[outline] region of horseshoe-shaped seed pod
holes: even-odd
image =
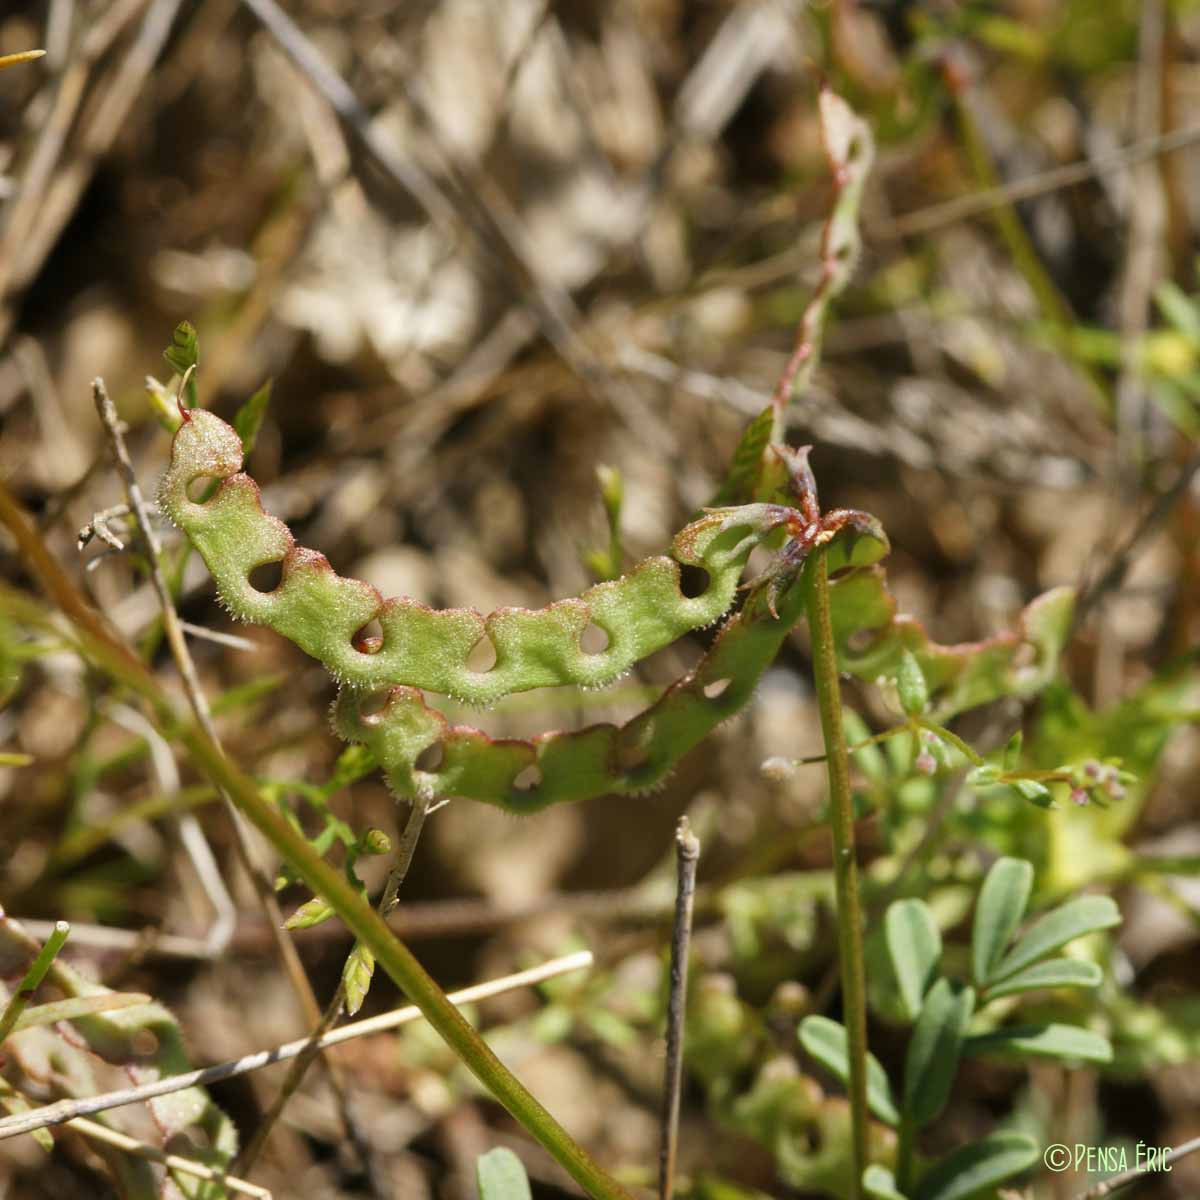
[[[756,589],[740,612],[725,623],[714,644],[695,669],[667,689],[658,701],[623,725],[599,724],[575,731],[552,731],[530,739],[494,739],[474,728],[451,725],[442,714],[427,706],[419,690],[403,687],[392,688],[379,711],[363,712],[367,692],[343,686],[334,707],[334,726],[345,739],[366,744],[384,768],[392,790],[400,797],[447,795],[477,799],[517,813],[530,813],[552,804],[600,795],[644,792],[662,779],[682,756],[743,706],[803,611],[803,583],[798,571],[771,613],[763,589]],[[432,759],[435,765],[425,771],[417,764]]]
[[[206,410],[192,410],[175,435],[170,465],[159,488],[159,506],[189,536],[215,578],[221,600],[236,617],[270,627],[325,664],[339,681],[360,688],[406,686],[446,694],[473,705],[488,705],[513,692],[558,685],[599,686],[613,681],[638,661],[690,631],[716,622],[732,605],[748,554],[769,533],[751,520],[737,522],[738,509],[715,510],[689,525],[673,540],[672,555],[646,559],[625,576],[539,610],[505,607],[485,617],[472,609],[435,610],[408,597],[384,599],[372,585],[337,575],[323,555],[297,545],[286,525],[263,510],[258,485],[242,471],[242,443],[233,428]],[[689,598],[680,591],[680,564],[702,568],[709,577],[703,593]],[[270,593],[257,590],[249,580],[255,567],[280,562],[281,581]],[[495,664],[484,672],[468,665],[472,649],[486,637],[495,649]],[[584,650],[580,639],[592,623],[605,633],[608,645],[596,653]],[[220,480],[216,493],[202,503],[189,498],[189,488]],[[367,644],[355,635],[376,619],[383,635]]]

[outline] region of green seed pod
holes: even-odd
[[[192,410],[174,438],[171,464],[159,488],[159,503],[164,512],[187,533],[213,574],[221,600],[237,618],[270,626],[326,665],[339,681],[360,688],[407,686],[449,695],[470,704],[489,705],[511,693],[542,687],[568,685],[595,687],[611,682],[644,657],[721,617],[732,605],[748,553],[772,531],[756,527],[759,506],[711,511],[681,531],[672,546],[672,556],[646,559],[625,576],[539,610],[503,608],[486,617],[471,609],[434,610],[408,597],[386,600],[369,584],[338,576],[322,554],[296,545],[286,525],[263,511],[258,485],[241,471],[242,447],[237,432],[206,410]],[[680,589],[681,564],[702,568],[710,579],[699,596],[685,596]],[[250,578],[255,567],[281,562],[283,578],[271,592],[257,591]],[[490,639],[496,659],[489,671],[474,671],[468,661],[476,644]],[[608,644],[598,652],[585,652],[580,640],[590,624],[600,628]],[[216,493],[203,504],[192,499],[198,480],[220,480]],[[377,620],[383,636],[368,645],[358,633]]]

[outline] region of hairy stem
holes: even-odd
[[[858,874],[854,843],[854,831],[847,748],[843,729],[838,668],[830,611],[828,567],[824,547],[811,555],[807,570],[807,608],[813,651],[813,670],[825,747],[829,787],[830,826],[833,839],[835,884],[844,1023],[848,1037],[849,1069],[849,1095],[852,1125],[852,1174],[848,1200],[860,1200],[862,1175],[867,1165],[868,1123],[866,1080],[866,1002]]]

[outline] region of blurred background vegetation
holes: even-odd
[[[1045,1000],[1108,1033],[1118,1054],[1103,1071],[968,1062],[927,1149],[938,1153],[1008,1122],[1045,1142],[1172,1146],[1200,1134],[1200,749],[1195,651],[1200,635],[1200,304],[1200,6],[1191,0],[612,0],[296,1],[293,30],[264,28],[265,0],[43,0],[0,12],[0,55],[44,45],[46,58],[0,73],[0,475],[33,513],[54,556],[174,688],[141,558],[95,542],[80,554],[77,530],[122,497],[89,392],[100,374],[119,405],[142,486],[150,491],[168,452],[144,387],[180,319],[200,332],[199,398],[227,418],[269,378],[273,395],[250,462],[270,508],[347,574],[436,605],[541,605],[589,584],[589,554],[609,543],[599,466],[620,472],[625,565],[662,548],[718,485],[742,429],[768,398],[819,270],[819,234],[832,197],[814,99],[825,79],[873,125],[879,151],[862,210],[864,255],[831,320],[821,370],[790,413],[792,444],[810,442],[824,505],[872,511],[891,535],[891,588],[940,642],[972,641],[1007,627],[1034,594],[1067,583],[1084,596],[1061,680],[1037,703],[1002,702],[960,724],[985,752],[1023,725],[1031,764],[1120,756],[1139,781],[1105,809],[979,801],[950,773],[924,776],[906,743],[860,761],[868,906],[920,894],[960,953],[978,879],[999,852],[1033,860],[1042,905],[1095,885],[1117,896],[1125,924],[1100,950],[1110,978],[1096,997]],[[798,1016],[831,1010],[835,957],[821,768],[767,780],[762,760],[820,752],[805,638],[798,634],[745,713],[690,755],[656,795],[556,808],[524,821],[460,801],[430,819],[393,923],[447,989],[586,942],[600,958],[592,976],[483,1006],[480,1018],[533,1091],[611,1168],[647,1172],[654,1161],[672,828],[685,811],[704,842],[680,1169],[696,1196],[809,1196],[833,1186],[846,1118],[838,1088],[795,1044]],[[302,1034],[304,1023],[232,854],[229,825],[200,778],[165,796],[143,733],[114,720],[106,685],[73,656],[5,620],[0,627],[0,750],[33,762],[0,769],[0,899],[8,915],[203,936],[209,908],[164,813],[192,804],[227,871],[241,911],[231,950],[217,963],[162,957],[144,938],[107,950],[73,937],[72,959],[112,986],[152,993],[178,1015],[193,1063],[219,1061]],[[325,803],[352,828],[397,831],[397,810],[377,776],[339,788],[326,672],[272,633],[231,626],[200,563],[171,534],[183,619],[249,644],[191,643],[228,752],[316,829]],[[520,1152],[541,1195],[572,1194],[564,1175],[470,1084],[432,1033],[420,1030],[338,1051],[381,1176],[397,1197],[472,1196],[475,1155],[500,1143]],[[366,1194],[323,1081],[316,1073],[293,1102],[254,1179],[283,1197]],[[526,697],[479,718],[497,736],[623,716],[700,657],[703,634],[674,645],[606,692]],[[49,1161],[28,1137],[0,1143],[0,1177],[10,1196],[96,1197],[113,1187],[71,1138]],[[295,935],[319,998],[331,994],[350,940],[334,921]],[[279,1082],[272,1073],[213,1089],[223,1109],[249,1130]],[[889,1067],[903,1058],[878,952],[871,1047]],[[1140,1184],[1139,1197],[1200,1195],[1196,1159]],[[867,732],[895,722],[873,689],[846,688]],[[1032,1178],[1027,1194],[1060,1200],[1087,1186],[1086,1173]],[[33,586],[1,535],[3,579]],[[359,873],[376,889],[387,863],[362,859]],[[399,1002],[381,979],[367,1008]]]

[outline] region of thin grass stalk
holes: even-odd
[[[0,1045],[4,1042],[15,1027],[32,997],[67,940],[70,930],[68,922],[59,920],[55,925],[54,929],[36,958],[30,966],[0,1015]]]

